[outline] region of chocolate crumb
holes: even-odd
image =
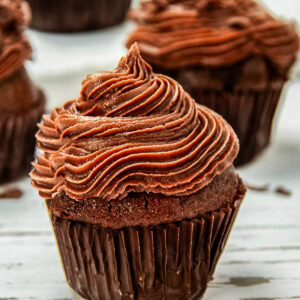
[[[270,187],[270,184],[266,184],[261,186],[257,186],[251,185],[247,183],[247,187],[249,190],[261,192],[265,192],[269,191]]]
[[[286,196],[290,196],[292,195],[292,191],[291,191],[286,188],[282,186],[277,186],[279,187],[276,187],[275,191],[278,195],[279,194]]]
[[[0,192],[0,199],[18,199],[22,197],[23,195],[23,191],[18,188],[8,188]]]

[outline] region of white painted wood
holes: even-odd
[[[259,160],[249,166],[239,170],[244,179],[251,184],[262,185],[269,182],[273,188],[280,184],[290,189],[294,194],[290,197],[280,196],[271,191],[265,193],[249,192],[245,200],[225,252],[220,261],[214,280],[210,284],[204,299],[213,300],[251,300],[300,299],[300,126],[300,99],[300,81],[295,80],[288,89],[280,107],[279,125],[273,138],[273,144]],[[44,203],[31,187],[29,177],[13,184],[26,192],[20,200],[0,200],[0,300],[9,299],[78,299],[66,284]],[[44,45],[37,45],[40,50],[52,44],[58,64],[53,66],[54,74],[44,68],[47,62],[36,61],[37,66],[31,69],[33,75],[39,78],[39,82],[45,85],[50,97],[50,108],[65,100],[78,95],[80,81],[89,68],[91,72],[96,68],[112,68],[123,50],[106,45],[112,42],[109,38],[111,31],[106,31],[96,43],[103,51],[98,55],[105,55],[95,64],[77,65],[75,69],[69,69],[59,60],[65,57],[63,51],[59,51],[60,45],[66,46],[70,40],[63,41],[66,37],[53,35],[46,37],[42,34],[30,33],[30,37],[38,44],[45,38]],[[283,13],[285,8],[288,13],[300,16],[299,0],[266,0]],[[121,44],[121,34],[129,28],[119,27],[116,34],[118,40],[114,45]],[[89,36],[78,36],[82,44],[95,36],[91,33]],[[87,56],[97,50],[96,45],[90,53],[87,45],[83,48]],[[79,58],[72,52],[74,65]],[[44,56],[37,53],[37,59]],[[60,64],[63,72],[59,71]],[[47,61],[52,65],[54,61]]]

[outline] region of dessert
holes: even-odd
[[[44,111],[45,99],[42,91],[33,84],[24,67],[24,60],[31,58],[31,46],[23,34],[24,28],[28,23],[30,19],[30,10],[26,2],[21,0],[0,0],[0,94],[1,98],[0,103],[0,181],[5,182],[16,178],[29,172],[35,149],[35,134],[37,130],[37,123],[39,122]]]
[[[194,299],[203,295],[225,245],[246,190],[244,184],[236,173],[232,164],[238,152],[239,146],[236,135],[224,119],[209,109],[196,103],[177,82],[167,76],[154,74],[151,67],[141,57],[137,46],[133,45],[126,57],[122,58],[114,72],[99,72],[89,76],[84,80],[80,97],[65,104],[44,117],[37,137],[40,153],[31,173],[33,185],[46,202],[58,244],[68,283],[80,296],[89,299]]]

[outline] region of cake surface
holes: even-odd
[[[237,198],[237,196],[244,188],[233,167],[231,166],[220,175],[214,178],[212,182],[199,191],[191,195],[185,196],[166,196],[159,194],[132,192],[122,199],[116,199],[106,202],[101,199],[93,198],[86,199],[83,201],[76,201],[62,193],[55,196],[54,199],[47,201],[47,205],[53,215],[66,219],[98,225],[107,228],[112,228],[116,229],[125,227],[136,226],[151,226],[159,224],[170,223],[187,219],[191,219],[220,209],[232,205]]]

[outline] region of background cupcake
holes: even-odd
[[[6,181],[22,175],[30,170],[31,162],[33,158],[35,146],[35,134],[37,130],[37,124],[40,120],[44,109],[45,101],[42,93],[31,81],[23,65],[25,60],[31,57],[31,48],[23,33],[24,27],[30,19],[30,11],[26,1],[16,0],[10,1],[0,0],[0,7],[0,96],[0,181]]]
[[[101,72],[88,76],[83,83],[81,95],[77,100],[70,101],[46,116],[37,137],[40,154],[31,174],[33,185],[46,200],[69,284],[82,297],[90,299],[172,299],[194,299],[203,295],[225,244],[245,192],[245,187],[235,172],[232,163],[238,152],[238,141],[231,127],[218,115],[207,108],[196,104],[177,82],[165,76],[154,74],[150,66],[141,58],[137,46],[134,46],[113,72]]]
[[[31,6],[33,15],[31,26],[34,28],[45,31],[68,32],[91,30],[112,26],[122,22],[126,15],[127,11],[130,6],[131,0],[120,0],[116,1],[106,0],[46,0],[28,0]]]
[[[128,37],[127,46],[137,42],[145,59],[152,64],[155,70],[175,78],[198,102],[207,106],[218,112],[232,125],[238,136],[241,146],[241,150],[235,163],[239,165],[250,161],[269,144],[273,118],[281,95],[282,89],[289,76],[289,71],[295,60],[299,45],[298,38],[294,25],[276,19],[267,12],[263,7],[253,0],[200,0],[196,1],[182,0],[173,0],[165,1],[154,0],[142,2],[140,9],[133,11],[132,16],[138,25],[137,29]]]

